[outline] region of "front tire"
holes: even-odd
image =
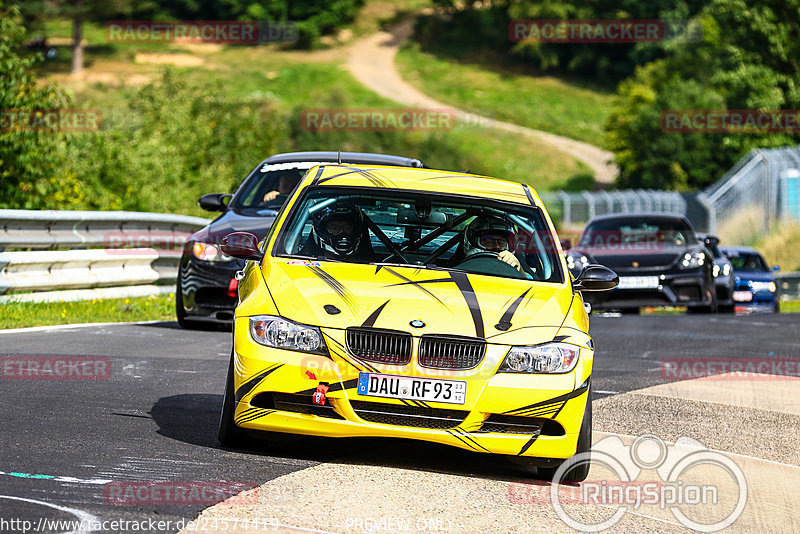
[[[219,423],[218,436],[218,440],[223,446],[231,448],[237,448],[246,444],[247,440],[247,434],[243,429],[235,425],[234,419],[236,404],[234,386],[234,370],[233,363],[234,357],[232,351],[226,383]]]
[[[588,476],[590,468],[590,463],[589,458],[592,442],[592,411],[591,388],[590,388],[587,395],[587,404],[577,443],[576,455],[584,455],[586,459],[570,469],[562,476],[560,482],[580,482],[585,480]],[[537,473],[540,478],[546,480],[552,480],[560,465],[559,466],[546,468],[544,467],[537,468]],[[566,462],[571,461],[568,458]]]

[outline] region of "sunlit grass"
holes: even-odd
[[[0,304],[0,329],[65,324],[105,322],[126,322],[156,320],[175,320],[174,301],[174,294],[117,299],[99,299],[82,301],[37,303],[11,301]]]

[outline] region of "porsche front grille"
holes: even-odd
[[[347,349],[355,356],[363,360],[372,362],[397,365],[405,365],[410,363],[412,350],[412,335],[408,333],[397,331],[368,328],[347,328],[346,333],[346,339]]]
[[[420,339],[418,359],[420,365],[428,368],[460,370],[475,368],[481,361],[485,353],[486,343],[484,339],[454,336],[438,335],[423,335]]]
[[[464,421],[469,412],[467,411],[403,405],[372,402],[357,401],[353,400],[351,404],[356,414],[363,420],[374,423],[444,430],[454,428]]]

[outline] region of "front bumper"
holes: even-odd
[[[466,371],[448,371],[423,368],[416,365],[416,349],[411,364],[400,366],[363,362],[350,355],[344,347],[344,330],[323,329],[331,358],[260,346],[250,339],[246,318],[236,319],[234,357],[236,404],[234,419],[237,426],[247,429],[333,437],[400,437],[439,443],[477,452],[543,458],[564,459],[574,455],[587,401],[593,352],[582,347],[578,366],[571,373],[547,375],[494,374],[508,350],[508,346],[488,345],[483,362],[478,368]],[[363,371],[408,376],[467,381],[466,401],[463,405],[434,402],[408,401],[360,395],[357,390],[358,374]],[[309,401],[320,383],[329,385],[325,407],[315,405]],[[366,414],[373,411],[389,414],[398,412],[418,414],[407,420],[397,416],[379,417],[378,422],[365,420]],[[539,425],[539,430],[525,430],[519,423]],[[442,426],[439,416],[452,417],[451,421]],[[511,426],[498,425],[497,421],[512,421]]]
[[[244,262],[236,259],[230,262],[218,263],[205,262],[184,254],[181,260],[179,274],[180,297],[183,303],[187,319],[232,324],[237,298],[228,296],[228,287],[236,272],[243,268]]]
[[[654,288],[640,289],[615,289],[611,291],[585,294],[584,298],[596,309],[656,306],[708,306],[712,301],[712,291],[716,291],[715,287],[708,282],[706,269],[699,269],[665,273],[661,272],[649,272],[641,270],[614,269],[621,279],[626,276],[658,276],[658,286]]]

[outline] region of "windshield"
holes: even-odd
[[[275,216],[309,168],[322,164],[309,161],[272,164],[265,164],[246,181],[241,190],[232,202],[230,207],[247,215]]]
[[[768,272],[770,269],[760,254],[752,252],[728,252],[727,254],[734,271],[747,272]]]
[[[692,229],[681,219],[658,217],[631,217],[596,221],[586,228],[579,241],[579,246],[586,247],[602,247],[637,246],[667,245],[684,246],[688,243],[696,243],[696,238]]]
[[[552,233],[539,209],[483,200],[479,206],[474,199],[405,191],[391,191],[367,189],[318,187],[308,189],[291,211],[281,229],[272,254],[279,256],[365,264],[388,264],[439,269],[454,269],[477,274],[560,283],[563,279]]]

